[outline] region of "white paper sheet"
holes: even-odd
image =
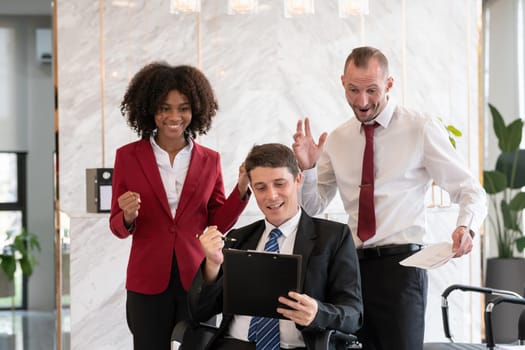
[[[405,266],[409,266],[416,267],[424,269],[433,269],[441,266],[448,262],[448,261],[456,254],[452,252],[452,244],[448,242],[442,242],[430,245],[400,262],[401,265]]]

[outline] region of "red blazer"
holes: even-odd
[[[125,238],[132,234],[132,243],[127,270],[126,288],[131,291],[147,294],[159,294],[167,288],[170,276],[173,256],[176,255],[181,283],[187,291],[205,254],[195,234],[202,232],[208,225],[217,225],[222,232],[227,232],[235,223],[248,201],[241,199],[236,186],[228,198],[225,198],[219,153],[194,143],[189,167],[183,187],[174,219],[172,217],[166,195],[152,147],[149,139],[134,142],[119,148],[116,153],[113,177],[110,228],[114,235],[120,238]],[[118,197],[126,191],[132,191],[140,194],[141,204],[133,231],[129,232],[124,225],[123,214],[118,205]]]

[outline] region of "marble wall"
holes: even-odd
[[[119,113],[119,103],[131,76],[146,63],[157,60],[200,66],[214,87],[219,101],[220,110],[209,133],[197,140],[221,152],[226,191],[235,185],[238,166],[253,144],[272,141],[291,144],[297,119],[309,115],[315,135],[331,130],[352,116],[339,81],[344,61],[353,47],[365,44],[381,48],[389,57],[395,84],[392,95],[403,104],[434,114],[457,126],[465,135],[458,140],[458,151],[466,158],[466,164],[474,173],[479,174],[478,103],[478,19],[481,8],[479,0],[439,0],[370,0],[370,15],[342,19],[338,17],[336,0],[316,1],[316,15],[299,18],[284,18],[282,0],[259,0],[259,14],[230,16],[226,14],[227,0],[203,1],[201,14],[171,15],[168,0],[70,0],[57,2],[58,86],[60,172],[60,207],[71,219],[71,349],[129,349],[131,342],[125,319],[124,300],[125,268],[130,242],[116,239],[109,232],[107,214],[86,214],[85,195],[85,168],[112,167],[116,148],[136,139]],[[432,272],[427,321],[427,340],[442,339],[438,294],[452,282],[480,284],[480,264],[479,251],[470,256]],[[454,224],[455,207],[429,209],[429,221],[433,227],[428,241],[447,239]],[[462,321],[456,334],[467,340],[479,340],[479,300],[462,297],[457,303],[460,312],[473,312],[472,319]],[[340,201],[335,201],[326,212],[327,217],[346,221]],[[253,200],[238,224],[248,223],[259,215]]]

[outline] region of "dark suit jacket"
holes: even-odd
[[[327,329],[333,329],[348,333],[352,333],[358,330],[362,323],[363,310],[358,261],[354,244],[348,226],[344,224],[310,217],[303,211],[300,219],[293,252],[302,255],[302,292],[318,300],[318,313],[310,326],[306,327],[297,326],[301,331],[308,349],[313,349],[314,339]],[[200,268],[190,288],[189,295],[190,316],[194,322],[204,322],[214,315],[222,312],[222,270],[216,283],[210,284],[204,283]],[[233,230],[229,233],[229,237],[233,237],[238,240],[229,247],[239,249],[256,249],[257,244],[265,228],[265,221],[261,220],[245,227]],[[225,334],[233,317],[231,314],[224,314],[216,339]],[[213,339],[208,348],[212,348]]]
[[[176,257],[182,285],[187,291],[204,256],[200,242],[195,236],[210,225],[217,225],[221,231],[225,232],[233,226],[248,201],[240,199],[236,185],[229,198],[225,198],[219,153],[194,143],[189,168],[184,183],[175,217],[171,213],[160,174],[149,138],[131,143],[117,150],[114,167],[110,224],[111,231],[119,238],[125,238],[132,234],[133,240],[128,264],[126,286],[128,290],[145,294],[157,294],[163,292],[168,286],[174,253]],[[131,233],[124,227],[123,213],[119,208],[117,198],[126,191],[133,191],[140,194],[141,205],[134,229]]]

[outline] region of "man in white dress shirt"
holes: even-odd
[[[455,258],[471,252],[474,233],[481,225],[486,215],[486,194],[450,143],[445,129],[438,119],[398,106],[388,95],[394,81],[389,75],[387,58],[377,49],[370,47],[360,47],[353,50],[346,60],[341,79],[349,105],[356,115],[329,134],[323,133],[316,144],[312,136],[308,119],[298,121],[293,147],[300,167],[303,171],[302,206],[311,215],[317,215],[323,211],[339,190],[360,260],[364,309],[364,324],[358,335],[366,350],[418,350],[423,348],[425,310],[427,293],[427,275],[425,270],[398,265],[400,261],[421,248],[425,231],[425,194],[433,180],[449,193],[452,202],[459,204],[459,213],[454,231],[451,236]],[[365,142],[364,128],[365,124],[377,124],[373,132],[373,202],[371,211],[375,219],[375,227],[370,238],[360,239],[358,233],[359,201]]]

